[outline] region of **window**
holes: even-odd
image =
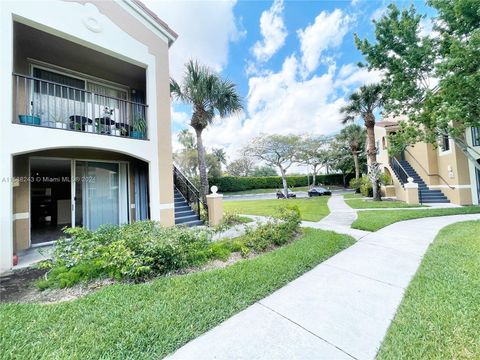
[[[54,72],[35,67],[33,69],[33,76],[39,79],[60,84],[66,86],[55,85],[45,82],[35,80],[35,92],[44,95],[48,95],[78,101],[84,101],[84,97],[85,95],[83,91],[78,91],[72,88],[81,89],[85,89],[85,81],[80,79],[68,76]]]
[[[472,145],[475,146],[480,146],[480,127],[476,126],[478,127],[473,127],[471,128],[472,136]]]
[[[445,152],[450,150],[450,145],[449,136],[447,135],[443,135],[441,139],[441,149],[444,153]]]

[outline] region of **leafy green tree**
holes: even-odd
[[[181,85],[172,78],[170,84],[170,91],[173,97],[181,101],[192,105],[193,111],[190,122],[190,126],[195,130],[198,158],[200,181],[200,190],[203,200],[206,201],[206,196],[209,192],[206,158],[206,154],[202,139],[202,133],[205,128],[213,122],[215,116],[225,117],[242,110],[242,102],[236,88],[236,85],[227,80],[222,78],[208,67],[201,65],[196,61],[191,60],[186,65],[186,71]]]
[[[316,183],[316,176],[320,168],[325,164],[326,160],[326,152],[322,150],[324,150],[328,141],[328,138],[322,135],[308,136],[303,139],[299,145],[299,150],[298,159],[299,163],[311,167],[312,171],[312,182],[314,186]]]
[[[220,164],[226,165],[227,163],[227,156],[224,149],[222,148],[212,148],[212,155],[214,155]]]
[[[355,174],[355,178],[359,180],[361,163],[363,159],[362,153],[364,153],[366,137],[366,130],[358,124],[351,124],[346,126],[336,135],[335,140],[339,143],[343,144],[343,148],[348,148],[350,152],[354,162]]]
[[[253,171],[251,175],[257,177],[276,176],[278,175],[277,172],[274,167],[266,165],[262,165],[264,166],[258,166],[253,169]]]
[[[343,186],[346,187],[346,177],[350,174],[355,170],[355,163],[352,156],[350,148],[347,143],[336,138],[330,143],[330,146],[328,150],[328,154],[331,160],[329,164],[332,171],[341,172],[343,179]]]
[[[232,176],[251,176],[254,170],[254,162],[250,157],[242,156],[241,157],[231,162],[227,167],[227,173]]]
[[[286,198],[288,193],[288,187],[286,175],[287,171],[294,163],[298,162],[299,149],[301,142],[300,136],[292,135],[261,135],[253,139],[250,144],[244,148],[244,154],[246,155],[264,162],[269,166],[277,167],[281,175],[284,193]]]
[[[380,184],[380,179],[374,175],[378,173],[378,165],[376,157],[376,149],[374,129],[375,123],[375,117],[374,112],[383,106],[382,86],[378,84],[372,84],[363,86],[349,96],[347,105],[341,108],[341,112],[345,115],[341,123],[346,124],[352,122],[358,117],[363,118],[367,134],[367,155],[369,162],[369,172],[372,176],[373,196],[373,201],[381,201]]]
[[[393,4],[389,6],[386,14],[375,22],[375,41],[362,40],[356,35],[355,40],[358,48],[364,56],[367,68],[382,70],[384,77],[382,83],[385,88],[386,109],[389,113],[408,115],[408,122],[401,122],[401,129],[395,135],[390,137],[391,152],[395,153],[419,141],[423,141],[437,145],[439,139],[445,136],[453,138],[456,144],[469,160],[480,170],[480,165],[475,160],[479,155],[465,140],[466,129],[472,126],[480,126],[480,108],[478,104],[480,97],[480,3],[476,0],[429,0],[428,4],[434,7],[437,12],[433,26],[436,36],[423,35],[421,29],[425,16],[418,13],[413,5],[406,9],[401,10]]]

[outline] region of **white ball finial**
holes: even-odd
[[[217,194],[218,188],[218,187],[214,185],[214,186],[211,187],[211,190],[212,194]]]
[[[408,177],[407,180],[409,183],[413,183],[414,179],[412,177]]]

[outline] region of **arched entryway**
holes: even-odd
[[[118,225],[149,218],[148,163],[128,155],[110,151],[74,148],[61,148],[34,152],[14,156],[13,160],[14,176],[19,179],[14,189],[13,204],[14,214],[14,250],[21,250],[50,243],[61,237],[63,227],[84,227],[94,231],[103,225]]]

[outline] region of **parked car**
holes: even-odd
[[[285,196],[282,190],[277,190],[276,197],[277,195],[277,199],[285,199]],[[292,191],[289,189],[287,193],[288,194],[288,198],[296,198],[296,194]]]
[[[322,187],[312,187],[308,192],[308,196],[310,197],[314,196],[318,196],[327,195],[328,196],[332,194],[331,191]]]

